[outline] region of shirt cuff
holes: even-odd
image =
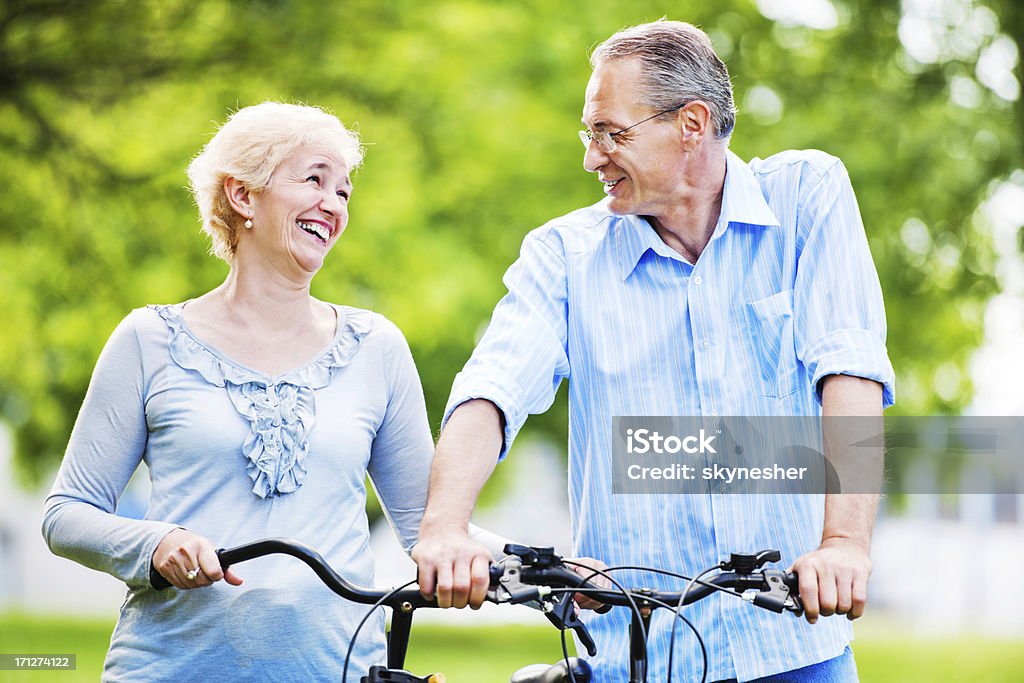
[[[884,343],[875,332],[861,329],[846,329],[833,331],[809,344],[802,360],[812,380],[817,400],[821,402],[821,380],[828,375],[848,375],[875,381],[883,385],[882,408],[888,408],[895,403],[895,374]]]

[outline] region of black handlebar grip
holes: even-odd
[[[151,563],[149,574],[150,583],[153,588],[158,591],[162,591],[171,586],[171,583],[159,573]]]
[[[761,593],[754,596],[753,600],[753,604],[757,606],[771,611],[777,613],[783,612],[785,608],[783,599],[775,595]]]
[[[229,559],[225,557],[227,551],[223,548],[216,549],[216,555],[222,569],[222,570],[226,570],[230,567],[231,563]]]

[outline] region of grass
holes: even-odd
[[[76,669],[72,671],[0,671],[0,682],[29,683],[56,681],[63,683],[95,682],[99,680],[114,623],[107,621],[84,620],[55,617],[43,617],[14,613],[0,614],[0,652],[7,654],[77,654]]]
[[[976,636],[947,637],[931,640],[917,640],[905,638],[880,639],[857,636],[854,648],[861,680],[865,683],[881,682],[886,683],[974,683],[983,681],[987,683],[1024,683],[1024,640],[1001,640]]]
[[[867,683],[976,683],[1024,683],[1024,641],[965,636],[925,639],[910,637],[894,629],[879,630],[866,628],[859,630],[854,646],[862,682]],[[532,662],[552,662],[561,657],[557,631],[546,627],[512,625],[469,628],[420,624],[415,627],[407,663],[409,669],[421,675],[442,670],[451,683],[479,683],[504,682],[515,669]],[[10,614],[0,615],[0,651],[7,653],[76,653],[78,658],[76,671],[0,671],[0,681],[18,683],[40,682],[73,683],[98,680],[113,624],[109,622]]]

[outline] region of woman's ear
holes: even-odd
[[[224,190],[226,198],[233,209],[240,215],[245,218],[251,218],[253,214],[252,199],[252,195],[248,188],[239,180],[231,176],[227,176],[224,181]]]

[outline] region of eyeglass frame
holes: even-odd
[[[666,113],[676,111],[696,100],[687,100],[673,107],[654,114],[642,120],[615,132],[597,131],[592,131],[589,129],[578,130],[579,137],[585,148],[589,149],[591,142],[596,141],[600,150],[607,154],[613,153],[617,148],[617,143],[614,138],[646,122],[656,118]],[[606,138],[608,142],[604,146],[600,141]]]

